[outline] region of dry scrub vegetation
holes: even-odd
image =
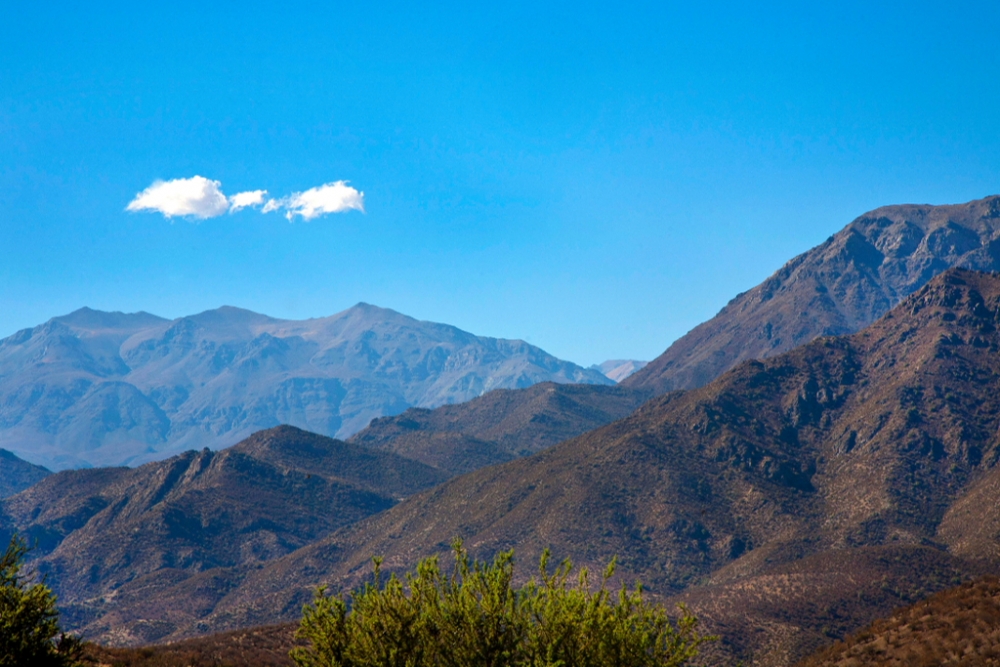
[[[956,667],[985,667],[1000,666],[1000,578],[988,577],[937,594],[921,602],[899,610],[889,618],[878,621],[843,641],[837,643],[799,663],[799,667],[860,667],[870,665],[890,667],[926,667],[944,665]]]
[[[294,664],[288,654],[290,649],[295,645],[294,636],[297,624],[285,624],[225,633],[179,642],[174,644],[130,649],[103,647],[89,643],[85,648],[85,664],[92,667],[289,667]]]

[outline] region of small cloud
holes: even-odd
[[[126,207],[127,211],[155,210],[168,218],[176,216],[190,216],[203,219],[220,216],[227,211],[234,213],[246,208],[261,207],[262,214],[284,209],[287,220],[293,220],[296,215],[308,221],[323,215],[353,210],[364,212],[364,193],[348,185],[348,181],[336,181],[282,198],[270,198],[265,201],[268,190],[257,190],[241,192],[227,198],[222,191],[220,182],[197,176],[156,182],[137,195]]]
[[[159,212],[169,218],[176,216],[191,216],[203,219],[219,216],[229,210],[229,201],[221,190],[221,183],[197,175],[191,178],[157,181],[137,195],[128,205],[126,210],[131,211],[153,210]]]
[[[279,199],[271,199],[264,206],[262,212],[266,213],[283,208],[286,209],[286,218],[291,220],[297,215],[308,221],[323,215],[344,212],[352,209],[364,212],[364,193],[348,185],[348,181],[336,181]]]
[[[266,190],[256,190],[238,193],[229,198],[229,210],[231,214],[244,208],[260,206],[264,203],[264,199],[267,192]]]

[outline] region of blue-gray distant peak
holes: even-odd
[[[376,417],[399,414],[410,407],[429,407],[463,402],[494,389],[526,387],[541,382],[612,384],[603,374],[554,357],[522,341],[480,337],[450,325],[420,321],[389,309],[362,303],[325,318],[282,320],[229,305],[169,321],[146,313],[104,313],[85,308],[0,341],[0,442],[26,460],[53,468],[140,463],[192,448],[229,446],[253,432],[283,423],[341,438],[354,434]]]
[[[57,321],[72,327],[85,330],[118,329],[122,330],[127,329],[137,330],[168,322],[169,320],[143,311],[132,313],[125,313],[118,311],[109,312],[97,310],[88,307],[84,307],[65,315],[56,317],[51,321]]]
[[[202,328],[225,327],[239,327],[267,325],[283,321],[253,311],[237,307],[224,305],[218,308],[209,310],[196,314],[179,318],[175,322],[182,320],[191,322]]]

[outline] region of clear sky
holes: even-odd
[[[583,365],[614,358],[648,359],[796,254],[816,244],[866,210],[889,203],[957,203],[1000,192],[1000,3],[844,2],[469,3],[87,3],[26,3],[3,0],[0,22],[0,337],[83,306],[180,316],[227,304],[290,319],[329,315],[362,300],[485,335],[521,338]],[[155,181],[196,177],[218,181],[225,195],[265,189],[286,208],[266,214],[257,206],[204,219],[124,209]],[[340,181],[363,194],[363,209],[286,220],[290,195]]]

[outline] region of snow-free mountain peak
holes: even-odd
[[[429,407],[466,401],[493,389],[526,387],[541,382],[611,384],[603,374],[554,357],[522,341],[480,337],[449,325],[420,321],[391,310],[362,303],[329,317],[286,321],[229,305],[169,321],[146,313],[124,314],[82,309],[0,340],[0,437],[6,447],[24,459],[56,469],[94,465],[134,464],[194,448],[227,446],[258,430],[286,423],[326,435],[346,437],[365,427],[375,417],[397,414],[412,406]]]

